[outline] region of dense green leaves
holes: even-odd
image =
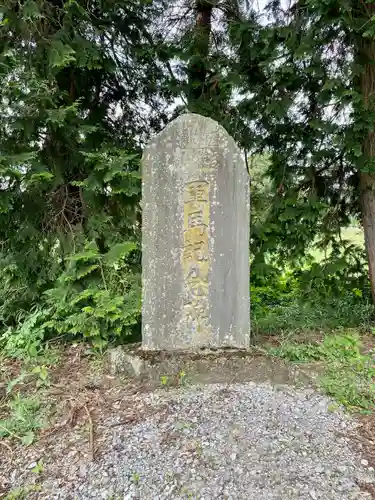
[[[129,333],[131,326],[138,323],[140,310],[139,203],[141,187],[139,169],[140,145],[145,138],[165,120],[161,98],[166,105],[170,96],[163,86],[164,74],[158,62],[153,41],[150,37],[150,27],[159,7],[147,2],[96,2],[35,0],[23,2],[8,0],[2,3],[0,14],[0,152],[1,191],[0,196],[0,260],[2,289],[0,304],[2,327],[17,331],[23,339],[25,329],[32,335],[36,328],[46,337],[55,333],[90,336],[98,341]],[[33,305],[40,313],[38,326],[29,322],[28,313]],[[152,125],[148,123],[146,105],[159,110]]]
[[[13,350],[12,342],[35,350],[42,340],[57,335],[90,338],[98,347],[110,340],[136,332],[140,322],[140,283],[141,177],[139,163],[145,141],[185,108],[215,118],[230,132],[244,152],[252,179],[251,273],[254,286],[269,287],[283,271],[293,269],[292,285],[296,279],[300,293],[318,289],[327,296],[350,293],[355,288],[367,295],[363,250],[341,241],[342,228],[360,217],[359,173],[374,171],[374,159],[364,154],[364,138],[374,131],[375,113],[359,84],[365,63],[358,54],[358,46],[373,36],[374,19],[358,3],[314,0],[296,2],[286,9],[276,0],[269,2],[265,12],[257,12],[251,2],[229,1],[207,2],[124,1],[38,0],[5,0],[0,7],[0,327],[3,343]],[[311,245],[333,250],[320,264],[310,258]]]

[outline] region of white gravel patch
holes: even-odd
[[[186,387],[170,390],[159,390],[142,396],[146,404],[160,412],[152,412],[136,423],[116,426],[116,420],[108,422],[106,450],[94,463],[89,464],[78,481],[68,487],[49,482],[50,498],[107,499],[205,499],[262,500],[309,499],[337,500],[370,499],[371,495],[360,490],[357,481],[370,483],[375,482],[374,470],[349,446],[349,439],[341,434],[355,428],[355,422],[341,411],[329,412],[330,400],[310,389],[276,388],[268,384],[243,383],[228,386],[221,384]]]

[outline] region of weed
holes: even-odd
[[[20,394],[16,394],[7,404],[9,412],[8,418],[0,421],[0,437],[10,437],[20,440],[24,445],[31,445],[35,438],[35,431],[43,427],[43,423],[40,417],[40,401],[36,396],[32,397],[25,397]]]
[[[180,492],[182,495],[186,495],[186,497],[188,500],[192,500],[194,498],[194,494],[187,486],[181,488]]]
[[[97,373],[101,374],[104,370],[107,362],[106,357],[103,352],[96,349],[92,347],[89,347],[85,352],[85,354],[89,356],[90,373],[91,372],[97,375]]]
[[[178,378],[179,376],[179,384],[181,385],[185,385],[186,383],[186,379],[187,375],[186,374],[182,369],[179,373]]]
[[[333,413],[339,410],[340,409],[340,405],[332,403],[330,404],[329,404],[327,408],[329,412]]]
[[[7,385],[7,389],[6,390],[7,394],[11,393],[13,391],[14,387],[21,385],[24,383],[25,379],[26,379],[31,375],[27,372],[23,371],[15,378],[10,380]]]
[[[138,485],[140,481],[141,478],[139,473],[134,472],[132,475],[132,480],[134,484]]]
[[[49,386],[50,384],[49,375],[47,367],[44,365],[38,365],[33,368],[31,373],[37,376],[36,385],[38,387]]]
[[[56,362],[56,356],[50,358],[51,350],[45,349],[45,356],[25,359],[23,360],[21,372],[17,377],[7,380],[6,391],[6,402],[1,406],[5,411],[5,417],[0,420],[0,437],[7,437],[18,440],[25,445],[29,445],[33,443],[35,439],[36,431],[43,427],[40,408],[40,401],[38,395],[34,392],[50,385],[49,369],[47,363],[52,360]],[[6,369],[3,369],[4,380],[6,380],[8,375]],[[34,393],[33,395],[25,396],[26,391]]]
[[[41,489],[41,485],[35,484],[36,485],[32,485],[24,487],[17,488],[9,492],[4,498],[4,500],[26,500],[29,494],[35,492],[40,492],[42,488]]]
[[[7,389],[8,394],[12,392],[15,387],[23,384],[27,381],[35,382],[37,388],[49,386],[50,384],[49,373],[48,368],[44,365],[36,365],[29,371],[22,371],[16,378],[12,379],[8,382]]]
[[[321,343],[291,343],[285,342],[279,347],[269,349],[270,354],[279,356],[290,361],[297,362],[347,360],[354,360],[360,358],[360,350],[361,346],[358,334],[344,334],[334,335],[326,335]]]
[[[193,424],[188,422],[176,422],[175,427],[180,430],[181,429],[188,429],[193,427]]]
[[[32,472],[38,475],[42,473],[44,470],[44,466],[42,461],[38,461],[35,466],[31,469],[31,473]]]
[[[19,325],[15,328],[9,327],[0,337],[0,342],[6,355],[11,358],[26,359],[36,357],[43,349],[43,341],[45,332],[43,328],[40,324],[44,317],[44,313],[38,309],[34,309],[26,318],[20,318]]]
[[[302,301],[298,298],[291,297],[288,301],[279,301],[281,303],[253,305],[252,316],[253,320],[253,324],[252,328],[254,333],[272,335],[282,332],[294,332],[332,330],[343,327],[350,328],[362,328],[367,330],[370,327],[374,310],[372,305],[363,300],[357,300],[353,291],[353,295],[341,297],[341,298],[332,297],[328,299],[319,298],[306,300]]]
[[[364,356],[356,361],[351,361],[339,364],[336,363],[329,366],[320,381],[322,387],[328,395],[334,398],[337,402],[351,410],[356,410],[362,413],[371,413],[375,407],[375,368],[372,360]]]
[[[361,354],[361,341],[357,334],[344,333],[340,335],[326,335],[322,342],[313,344],[284,343],[280,347],[268,349],[270,353],[291,361],[300,363],[312,361],[324,361],[327,365],[325,372],[319,379],[321,386],[327,394],[335,399],[337,403],[349,409],[367,413],[374,409],[375,393],[375,364],[370,354]]]
[[[169,377],[168,379],[168,376],[161,376],[160,379],[162,385],[165,386],[167,385]]]
[[[201,457],[203,453],[203,449],[201,444],[197,442],[195,450],[197,455],[200,457]]]

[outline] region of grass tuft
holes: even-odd
[[[372,351],[364,353],[362,343],[359,335],[355,333],[343,333],[334,335],[326,335],[321,342],[309,343],[285,342],[279,347],[268,348],[270,354],[281,357],[292,362],[303,363],[317,361],[324,361],[326,366],[325,372],[319,379],[320,384],[325,393],[335,399],[337,403],[344,406],[348,409],[368,413],[374,411],[375,401],[375,364]]]

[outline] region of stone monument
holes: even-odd
[[[189,113],[180,115],[152,140],[145,150],[142,165],[142,204],[143,208],[142,249],[143,298],[142,309],[142,348],[149,350],[162,350],[229,347],[238,348],[248,348],[250,337],[249,261],[250,194],[248,174],[240,151],[232,137],[214,120],[196,114]]]

